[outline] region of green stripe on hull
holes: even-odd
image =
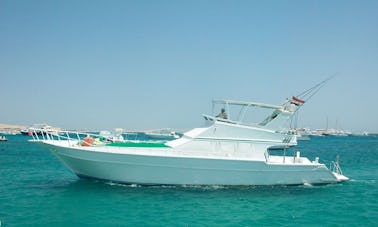
[[[169,148],[169,146],[168,146],[163,143],[154,143],[142,142],[138,143],[132,142],[117,142],[113,143],[107,144],[107,146],[127,147],[139,147],[156,148]]]

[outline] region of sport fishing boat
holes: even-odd
[[[223,106],[222,115],[203,115],[206,123],[205,127],[195,128],[187,132],[180,138],[163,143],[155,143],[144,141],[131,141],[111,142],[103,139],[98,135],[81,135],[77,132],[66,132],[65,136],[46,133],[41,135],[33,134],[33,141],[37,142],[46,147],[74,173],[80,177],[128,184],[132,183],[146,185],[288,185],[336,183],[350,180],[342,174],[338,161],[334,162],[332,168],[320,163],[318,157],[311,161],[297,151],[292,155],[286,155],[285,148],[297,145],[295,133],[283,127],[299,107],[305,102],[297,97],[288,98],[282,105],[274,105],[252,102],[225,100],[213,100],[213,113],[215,106]],[[264,120],[257,123],[249,123],[247,112],[253,112],[258,109],[268,110],[269,114]],[[269,150],[273,147],[282,147],[284,152],[277,155],[275,150]]]

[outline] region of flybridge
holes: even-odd
[[[298,107],[304,104],[304,101],[294,96],[290,99],[288,99],[281,105],[275,105],[256,102],[251,102],[231,100],[213,100],[212,105],[213,112],[213,116],[204,115],[205,120],[228,122],[228,123],[248,125],[262,127],[274,130],[281,130],[283,125],[291,117]],[[261,111],[256,111],[255,108],[267,109],[273,112],[263,113]],[[214,114],[216,109],[219,111],[219,106],[222,106],[221,111],[218,115]],[[253,116],[250,116],[252,111],[253,108]]]

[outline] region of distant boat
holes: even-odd
[[[170,129],[159,129],[161,130],[156,130],[145,132],[144,133],[147,137],[156,140],[171,140],[180,138],[180,135],[174,131]]]
[[[309,141],[310,140],[310,136],[308,136],[310,135],[300,134],[295,135],[297,136],[297,141]]]
[[[123,136],[122,135],[122,130],[115,130],[115,132],[114,133],[107,131],[100,131],[99,134],[100,136],[109,141],[114,142],[121,142],[125,141]]]
[[[61,130],[59,129],[61,128],[55,128],[49,125],[45,124],[33,124],[33,125],[27,128],[20,131],[21,133],[21,134],[30,136],[37,135],[35,136],[42,135],[42,131],[44,133],[47,133],[53,135],[58,135]]]
[[[306,141],[310,140],[310,132],[309,130],[304,128],[299,128],[301,129],[296,129],[294,132],[297,138],[297,141]]]
[[[109,142],[99,138],[92,138],[99,135],[89,135],[83,139],[79,136],[75,138],[61,136],[56,137],[47,135],[41,139],[34,138],[34,142],[39,143],[47,148],[78,176],[84,178],[90,178],[123,183],[132,183],[152,185],[158,184],[201,185],[288,185],[336,183],[349,180],[342,173],[337,161],[333,163],[333,169],[328,169],[326,165],[319,162],[319,157],[312,160],[301,156],[299,150],[292,155],[280,154],[270,153],[269,148],[275,147],[296,146],[296,136],[289,130],[282,128],[291,118],[298,106],[303,105],[304,101],[297,98],[293,98],[280,105],[275,105],[252,102],[225,100],[213,100],[213,106],[224,106],[227,116],[222,118],[215,115],[203,115],[208,124],[206,127],[195,128],[187,132],[180,138],[165,143],[159,142]],[[246,120],[245,114],[260,109],[270,109],[270,113],[264,121],[255,123]],[[231,116],[233,108],[241,109],[240,113]]]
[[[6,142],[8,139],[4,136],[0,136],[0,142]]]
[[[350,136],[352,133],[346,130],[329,129],[318,129],[314,132],[316,133],[324,136]]]

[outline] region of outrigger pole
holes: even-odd
[[[295,124],[297,124],[298,118],[298,111],[304,103],[311,99],[315,94],[319,92],[319,90],[327,84],[329,80],[330,80],[336,76],[336,74],[335,74],[331,76],[322,81],[309,89],[297,95],[292,97],[291,102],[292,103],[298,106],[299,107],[295,109],[294,114],[296,115]],[[292,126],[293,121],[293,117],[291,120],[290,126]]]
[[[329,80],[331,80],[336,75],[332,75],[309,89],[291,98],[290,102],[298,106],[298,108],[294,111],[297,112],[303,104],[312,98],[315,94],[319,92],[319,90],[327,84]]]
[[[306,102],[310,99],[323,87],[327,84],[329,80],[330,80],[337,75],[335,74],[331,76],[322,81],[309,89],[303,92],[296,96],[297,97],[302,99],[306,101]]]

